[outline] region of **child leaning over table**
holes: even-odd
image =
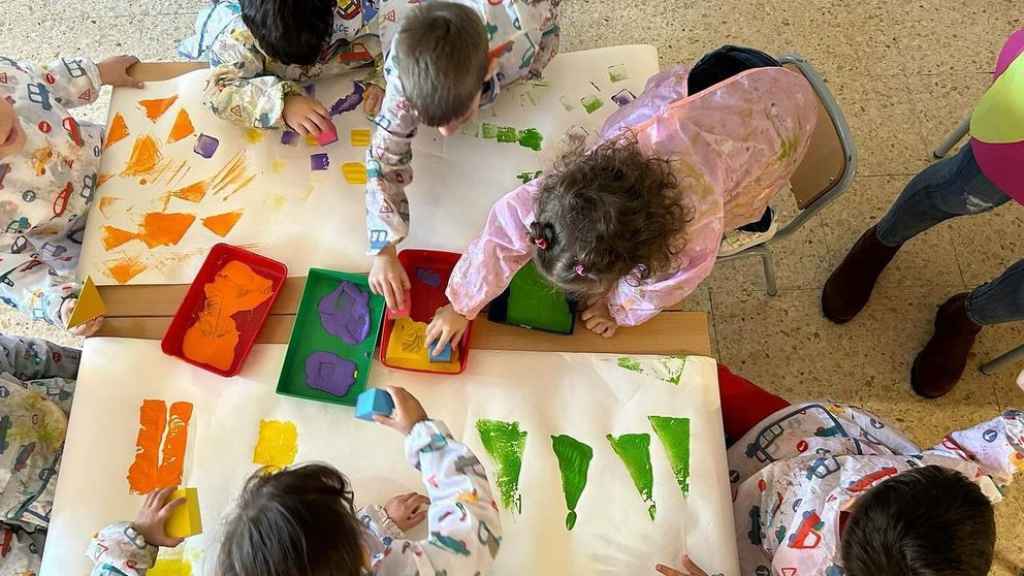
[[[4,226],[0,244],[0,300],[33,318],[65,327],[76,304],[80,287],[75,278],[88,209],[95,194],[103,134],[102,126],[76,121],[68,109],[95,102],[102,85],[121,86],[142,86],[127,75],[127,68],[138,60],[128,56],[117,56],[96,64],[85,58],[61,58],[44,67],[0,57],[0,226]],[[98,321],[82,326],[79,332],[88,333],[98,328]]]
[[[950,433],[939,445],[923,450],[874,414],[853,406],[813,402],[794,405],[763,390],[719,365],[719,385],[726,436],[738,440],[727,449],[742,576],[781,574],[836,576],[987,576],[992,564],[996,537],[993,504],[1002,500],[1001,492],[1024,467],[1024,412],[1012,410],[969,429]],[[682,571],[659,565],[658,571],[668,576],[705,574],[685,557]]]
[[[351,486],[341,473],[328,465],[308,464],[269,474],[259,471],[247,481],[232,517],[227,521],[217,563],[218,576],[358,576],[362,575],[397,576],[432,575],[477,576],[488,572],[500,547],[502,533],[498,510],[482,465],[470,449],[453,438],[444,423],[429,419],[417,399],[402,388],[385,387],[396,403],[392,417],[375,417],[377,421],[405,435],[405,453],[411,465],[420,471],[429,498],[414,493],[392,498],[385,507],[372,506],[356,511]],[[118,523],[103,529],[93,540],[88,553],[95,563],[92,576],[142,576],[153,566],[159,546],[177,546],[182,540],[167,537],[163,524],[180,501],[167,502],[172,488],[148,495],[135,523]],[[408,541],[404,533],[427,519],[429,536],[423,541]]]

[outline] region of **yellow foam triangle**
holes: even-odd
[[[980,141],[991,144],[1006,144],[1024,141],[1024,66],[1024,57],[1018,57],[995,81],[984,95],[972,114],[970,126],[970,135]]]
[[[106,311],[105,305],[91,277],[87,277],[78,298],[78,301],[69,321],[68,328],[73,328],[84,323],[104,315]]]
[[[165,530],[168,536],[175,538],[185,538],[202,533],[202,525],[197,488],[179,488],[170,495],[168,502],[183,498],[187,501],[175,508],[165,523]]]

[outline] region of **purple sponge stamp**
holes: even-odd
[[[338,141],[337,131],[332,121],[328,129],[327,130],[323,130],[317,135],[318,143],[322,146],[326,146],[334,143]]]
[[[197,141],[194,147],[194,152],[199,155],[207,159],[211,158],[219,147],[219,140],[213,137],[201,133],[198,137]]]
[[[335,290],[322,298],[318,306],[321,323],[325,331],[351,345],[359,344],[369,336],[370,326],[369,294],[363,290],[357,285],[347,281],[341,281]]]
[[[299,141],[299,136],[297,132],[290,130],[284,130],[281,135],[281,143],[284,145],[293,146],[297,146]]]
[[[374,421],[374,415],[390,416],[394,410],[395,406],[391,395],[387,392],[378,388],[372,388],[365,391],[358,396],[355,411],[355,417],[367,421]]]
[[[310,162],[311,170],[318,171],[326,170],[330,164],[328,154],[324,153],[310,155]]]
[[[306,383],[309,387],[320,390],[339,397],[343,396],[348,393],[358,377],[356,365],[351,361],[328,352],[317,351],[308,356],[305,365]]]

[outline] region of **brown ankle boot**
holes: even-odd
[[[841,325],[851,320],[862,310],[869,300],[877,279],[899,249],[886,246],[878,240],[875,225],[862,234],[840,265],[829,278],[824,287],[821,300],[824,315],[830,320]]]
[[[928,398],[939,398],[953,389],[961,377],[966,365],[969,353],[982,327],[971,320],[966,314],[966,303],[969,293],[961,293],[950,298],[939,308],[935,321],[935,332],[925,347],[917,356],[912,367],[911,378],[911,386],[918,395]]]

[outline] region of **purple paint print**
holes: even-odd
[[[620,107],[624,106],[635,100],[635,95],[631,91],[627,89],[623,89],[611,97],[611,100],[615,102]]]
[[[353,92],[337,100],[330,108],[329,112],[331,116],[337,115],[355,110],[362,101],[365,88],[364,84],[360,82],[353,82]]]
[[[294,146],[298,146],[299,137],[298,133],[291,130],[286,130],[282,132],[281,138],[281,142],[283,145]]]
[[[326,170],[330,164],[328,154],[324,153],[310,155],[310,162],[311,170],[318,171]]]
[[[204,134],[200,134],[194,148],[195,153],[207,159],[211,158],[215,153],[219,146],[219,140],[211,136]]]
[[[339,397],[344,396],[351,388],[357,379],[357,366],[351,361],[328,352],[317,351],[308,356],[305,363],[306,384],[312,388],[320,390]]]
[[[441,284],[441,274],[434,270],[425,268],[416,268],[416,277],[423,283],[438,289]]]
[[[304,90],[307,95],[312,98],[315,97],[315,85],[313,84],[309,84],[305,86],[304,85]]]
[[[336,289],[321,299],[318,306],[321,323],[325,331],[351,345],[358,344],[367,338],[370,330],[369,294],[357,285],[347,281],[341,281]]]

